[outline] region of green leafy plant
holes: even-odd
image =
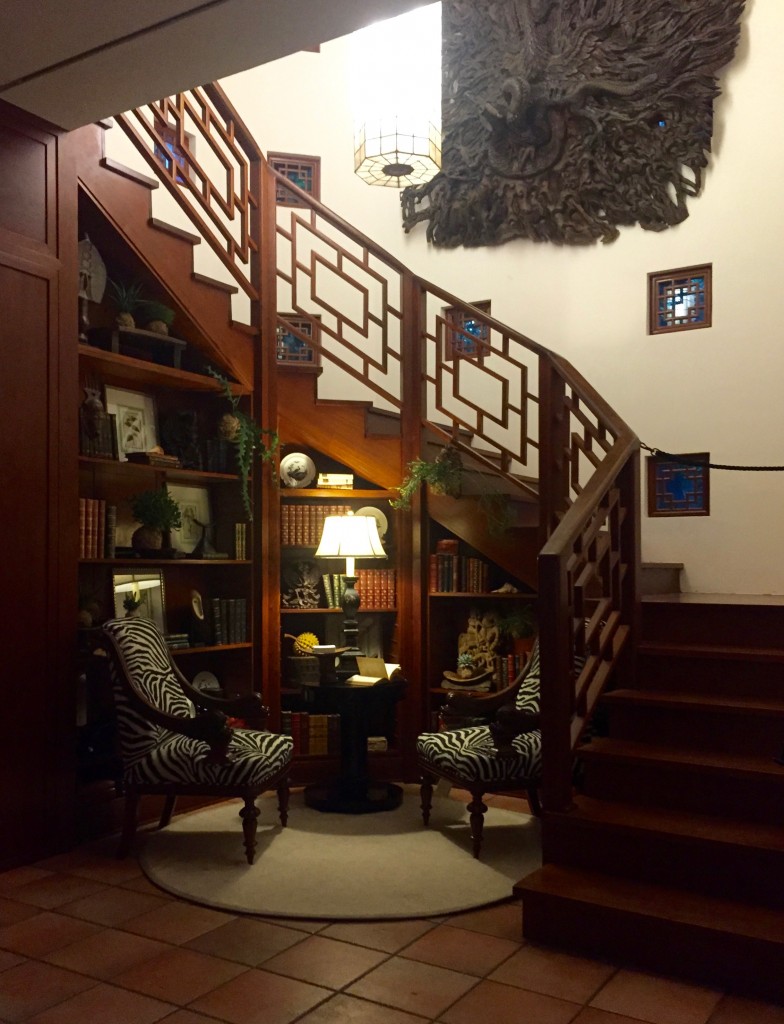
[[[433,462],[417,459],[410,461],[407,466],[407,474],[402,484],[396,488],[400,495],[399,499],[390,499],[390,506],[399,509],[408,509],[417,490],[426,482],[435,493],[451,495],[455,497],[460,494],[463,469],[459,454],[451,445],[446,445]]]
[[[531,605],[526,604],[517,606],[514,610],[498,619],[497,624],[500,634],[513,639],[524,639],[533,636],[536,631],[536,619],[534,611]]]
[[[262,462],[272,461],[281,441],[276,430],[262,428],[239,408],[240,396],[233,394],[228,379],[212,367],[207,367],[208,373],[221,384],[225,396],[232,408],[230,416],[224,418],[233,421],[223,428],[223,436],[235,445],[243,504],[249,521],[253,521],[253,514],[249,488],[250,473],[254,454],[258,455]]]
[[[137,308],[143,323],[150,323],[155,321],[159,321],[166,325],[167,329],[171,327],[175,317],[175,311],[161,302],[146,299],[137,301]]]
[[[143,492],[131,498],[131,509],[134,519],[144,526],[166,532],[175,529],[179,529],[182,524],[181,510],[164,485],[160,488]]]
[[[488,531],[491,536],[498,536],[504,533],[513,525],[514,519],[512,504],[508,495],[498,492],[489,492],[480,495],[479,502],[480,508],[484,515],[487,523]]]
[[[110,298],[120,314],[133,314],[138,308],[142,302],[140,297],[144,286],[139,282],[125,283],[109,279],[108,283]]]

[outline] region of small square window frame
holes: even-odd
[[[647,511],[648,517],[663,517],[710,516],[710,455],[707,451],[697,453],[679,453],[672,455],[659,455],[653,454],[647,456]],[[699,509],[689,509],[665,510],[657,508],[656,475],[657,466],[664,464],[677,462],[689,465],[699,465],[703,470],[702,478],[703,500],[703,507]]]
[[[712,327],[712,263],[705,264],[672,269],[648,274],[648,335],[654,335],[686,331]],[[704,281],[704,316],[702,321],[661,326],[658,321],[658,290],[660,284],[686,277],[702,277]]]
[[[319,315],[304,316],[293,313],[280,313],[279,318],[279,327],[283,328],[285,337],[285,329],[287,324],[309,335],[311,339],[318,340],[321,328]],[[319,348],[308,346],[314,357],[310,360],[288,360],[281,357],[279,343],[276,337],[276,365],[280,367],[293,368],[304,372],[321,371],[321,352]]]
[[[466,310],[461,306],[452,306],[443,308],[443,317],[447,327],[444,337],[444,361],[450,362],[456,359],[466,359],[480,363],[490,354],[490,346],[488,340],[489,328],[480,335],[470,335],[462,329],[466,320],[472,318],[471,312]],[[491,300],[479,300],[471,303],[480,313],[491,316]],[[469,336],[476,342],[476,350],[473,354],[459,349],[461,339]]]
[[[321,160],[319,156],[280,152],[267,152],[267,161],[273,169],[285,175],[285,165],[298,165],[309,168],[311,175],[311,188],[306,190],[311,197],[320,202],[321,197]],[[292,191],[276,181],[276,205],[287,207],[304,207],[307,205]]]

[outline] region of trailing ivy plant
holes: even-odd
[[[401,485],[395,488],[401,497],[389,500],[392,508],[403,509],[410,509],[411,502],[418,489],[426,482],[435,493],[451,495],[455,497],[460,495],[463,468],[459,453],[451,445],[447,445],[432,463],[418,458],[407,464],[407,474]]]
[[[222,385],[225,398],[229,401],[232,411],[223,417],[219,429],[222,438],[235,444],[237,462],[244,508],[249,521],[253,521],[253,512],[249,489],[249,480],[254,453],[258,456],[262,462],[272,461],[279,446],[280,440],[277,431],[266,428],[262,428],[239,408],[240,396],[233,394],[228,379],[212,367],[207,367],[208,373]]]
[[[498,536],[506,532],[513,524],[514,518],[512,504],[508,495],[500,492],[489,492],[480,495],[479,502],[480,507],[486,519],[488,531],[491,536]]]

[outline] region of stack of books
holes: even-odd
[[[164,468],[180,468],[181,464],[179,458],[173,455],[168,455],[161,452],[149,451],[147,452],[127,452],[126,457],[128,462]]]
[[[189,635],[186,631],[185,633],[168,633],[164,634],[164,639],[168,648],[175,649],[187,648],[190,646]]]

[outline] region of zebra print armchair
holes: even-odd
[[[159,630],[152,621],[133,617],[107,621],[102,628],[108,641],[125,802],[124,824],[117,857],[127,856],[135,836],[139,798],[146,793],[166,796],[158,828],[169,825],[178,794],[223,798],[238,796],[245,802],[240,812],[247,862],[253,864],[257,823],[256,799],[263,791],[276,787],[281,825],[286,826],[289,794],[288,772],[293,752],[292,738],[258,730],[229,728],[227,715],[263,720],[267,712],[258,695],[229,701],[204,694],[191,686],[175,666]]]
[[[491,695],[452,693],[444,710],[449,714],[485,718],[487,722],[438,732],[420,734],[417,741],[417,762],[422,774],[421,801],[424,824],[429,823],[432,806],[433,783],[441,777],[469,791],[472,799],[467,808],[470,814],[473,855],[478,859],[482,842],[484,818],[487,807],[482,798],[489,791],[525,789],[532,813],[539,815],[538,785],[541,767],[541,734],[539,728],[539,701],[540,679],[538,641],[525,667],[511,686]]]

